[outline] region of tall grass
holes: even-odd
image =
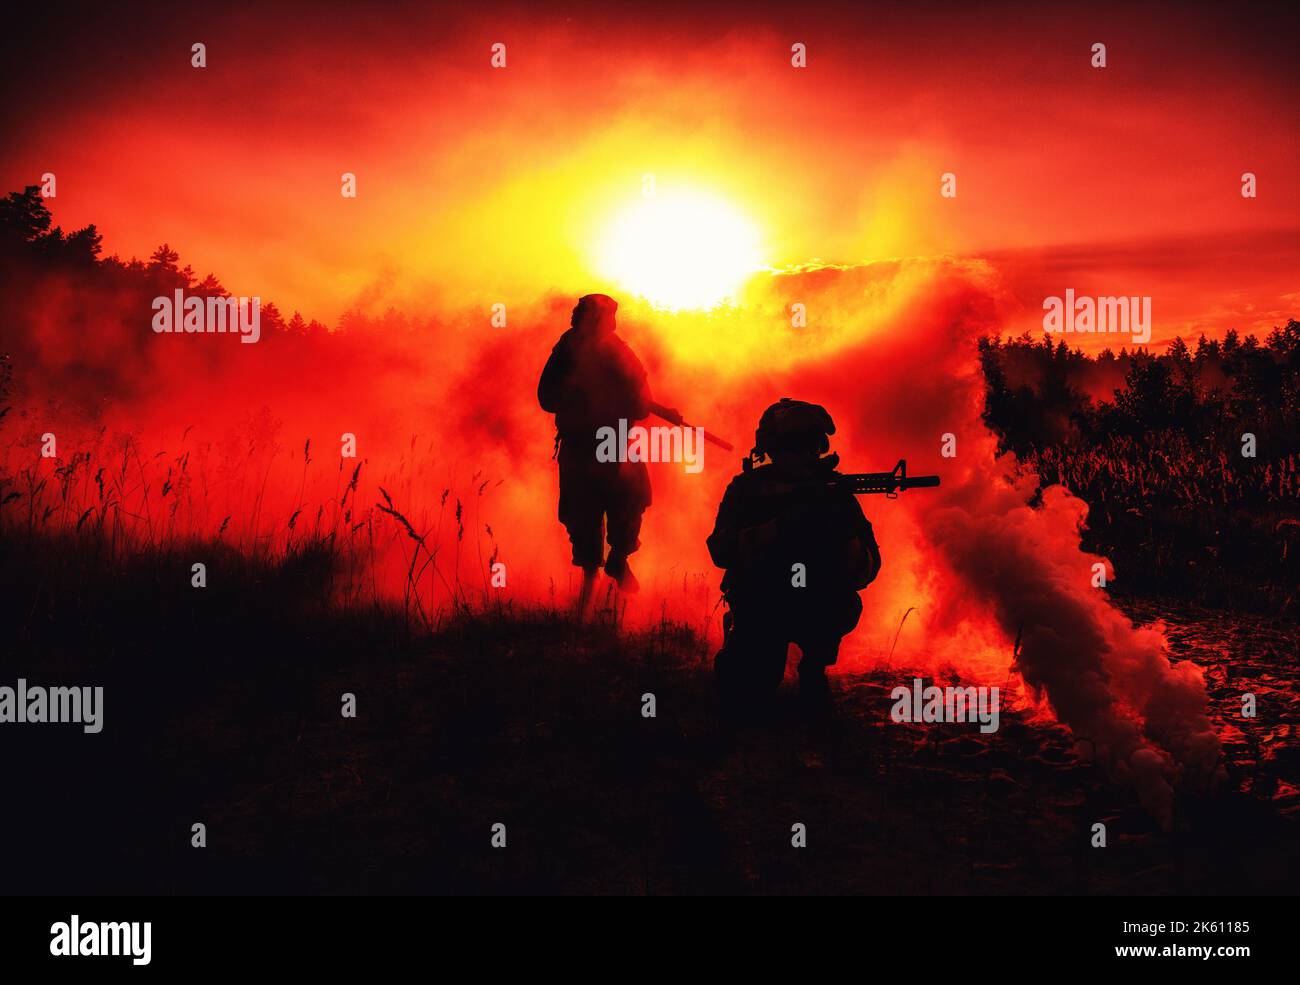
[[[437,631],[447,619],[472,609],[502,609],[510,603],[490,587],[491,570],[501,548],[484,516],[491,479],[473,476],[473,528],[466,529],[464,507],[450,485],[435,482],[430,457],[416,454],[415,442],[386,475],[368,482],[366,460],[323,462],[312,456],[310,438],[291,452],[279,444],[275,427],[256,421],[237,436],[217,444],[195,442],[187,428],[177,451],[147,449],[136,436],[93,431],[71,451],[60,441],[58,458],[39,457],[39,435],[4,445],[0,460],[0,539],[55,543],[100,563],[121,563],[133,556],[192,556],[197,562],[213,551],[231,552],[255,563],[293,566],[309,562],[328,576],[324,590],[334,605],[387,604],[398,598],[409,621],[429,631]],[[401,559],[401,577],[391,575],[394,556]],[[461,566],[480,569],[466,581]],[[389,490],[398,488],[406,498],[401,503]],[[454,502],[454,530],[448,517]]]
[[[1178,431],[1154,431],[1143,437],[1111,436],[1086,446],[1079,444],[1046,447],[1021,454],[1021,464],[1035,471],[1044,485],[1060,483],[1089,503],[1085,546],[1111,556],[1119,564],[1118,590],[1170,594],[1214,604],[1285,613],[1293,610],[1300,581],[1300,454],[1251,459],[1217,445],[1194,442]]]

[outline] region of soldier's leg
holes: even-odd
[[[775,694],[783,679],[788,651],[788,641],[780,626],[776,624],[768,610],[761,606],[748,605],[729,609],[724,616],[724,643],[715,658],[715,673],[720,693],[726,702],[745,703],[765,700]]]
[[[801,692],[806,698],[820,699],[829,693],[825,670],[836,662],[841,638],[836,636],[815,635],[811,637],[804,637],[797,641],[801,654],[798,670]]]
[[[639,470],[622,470],[610,483],[604,505],[607,512],[607,538],[610,550],[605,566],[606,573],[617,580],[622,591],[635,592],[639,587],[627,562],[628,556],[640,548],[639,536],[644,511],[649,503],[648,471],[643,464]]]
[[[634,593],[640,587],[628,563],[628,556],[639,548],[639,532],[642,520],[641,509],[628,509],[623,503],[612,508],[608,514],[607,535],[610,551],[604,567],[605,572],[618,582],[620,590]]]
[[[597,578],[598,568],[583,568],[583,578],[576,606],[577,613],[581,621],[585,620],[591,613],[593,609],[594,591]]]
[[[604,530],[603,499],[598,483],[582,463],[567,460],[562,447],[560,459],[560,477],[559,518],[565,527],[572,546],[572,563],[586,571],[597,571],[603,562],[604,547]]]
[[[854,593],[846,596],[837,604],[823,608],[807,616],[804,624],[796,635],[796,642],[802,652],[798,668],[801,692],[812,701],[822,701],[829,693],[825,672],[828,667],[836,663],[842,638],[857,625],[862,609],[861,599]]]

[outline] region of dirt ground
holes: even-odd
[[[7,674],[42,682],[105,682],[105,732],[95,737],[65,727],[35,726],[6,735],[13,796],[3,817],[9,892],[92,893],[576,893],[1205,894],[1290,892],[1300,856],[1295,627],[1143,604],[1134,615],[1168,620],[1174,656],[1205,666],[1229,779],[1214,798],[1180,798],[1174,831],[1161,832],[1131,794],[1075,755],[1068,732],[1004,711],[999,731],[891,723],[889,692],[908,671],[835,676],[835,713],[829,723],[808,722],[798,710],[790,680],[771,719],[733,728],[718,720],[708,650],[690,631],[669,625],[627,636],[607,626],[581,628],[548,611],[465,618],[436,637],[411,637],[389,613],[319,612],[289,618],[274,606],[242,613],[227,600],[152,600],[153,621],[110,592],[98,599],[37,600],[28,617],[76,604],[80,623],[54,620],[8,649]],[[1251,729],[1236,715],[1244,689],[1257,693],[1261,716]],[[1091,825],[1107,824],[1108,847],[1091,848]],[[356,718],[340,715],[343,693],[356,696]],[[206,848],[191,847],[193,824],[206,825]],[[491,846],[494,824],[505,825],[506,847]],[[807,848],[791,845],[795,824],[804,825]],[[642,716],[644,694],[655,695],[656,717]]]

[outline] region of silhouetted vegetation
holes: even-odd
[[[45,277],[79,275],[80,286],[100,292],[111,290],[134,295],[141,303],[125,310],[148,311],[153,298],[181,287],[191,296],[218,297],[230,295],[213,273],[199,279],[190,265],[179,267],[179,253],[166,243],[159,245],[147,262],[134,258],[123,260],[117,256],[101,257],[102,237],[94,223],[68,234],[56,226],[37,186],[31,186],[0,199],[0,285],[7,300],[25,296],[33,303],[41,303],[40,289]],[[272,303],[262,307],[263,332],[325,328],[317,322],[306,323],[297,312],[287,323]],[[15,313],[11,310],[7,316],[13,321]]]
[[[1285,610],[1294,601],[1300,563],[1300,322],[1292,320],[1261,341],[1229,330],[1221,341],[1200,337],[1193,349],[1179,338],[1161,355],[1142,350],[1088,356],[1052,339],[982,340],[979,349],[987,385],[985,419],[1000,437],[1001,446],[1039,474],[1043,484],[1062,483],[1090,504],[1084,547],[1112,557],[1119,569],[1115,589],[1121,592],[1163,592],[1213,603]]]

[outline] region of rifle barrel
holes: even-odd
[[[882,494],[889,495],[911,488],[931,488],[940,486],[940,477],[936,475],[920,476],[911,476],[901,475],[897,472],[847,474],[843,477],[854,494]]]
[[[653,402],[649,405],[651,413],[671,424],[681,427],[691,427],[684,420],[680,414],[661,404]],[[704,440],[728,451],[734,451],[734,445],[704,429],[703,434]]]

